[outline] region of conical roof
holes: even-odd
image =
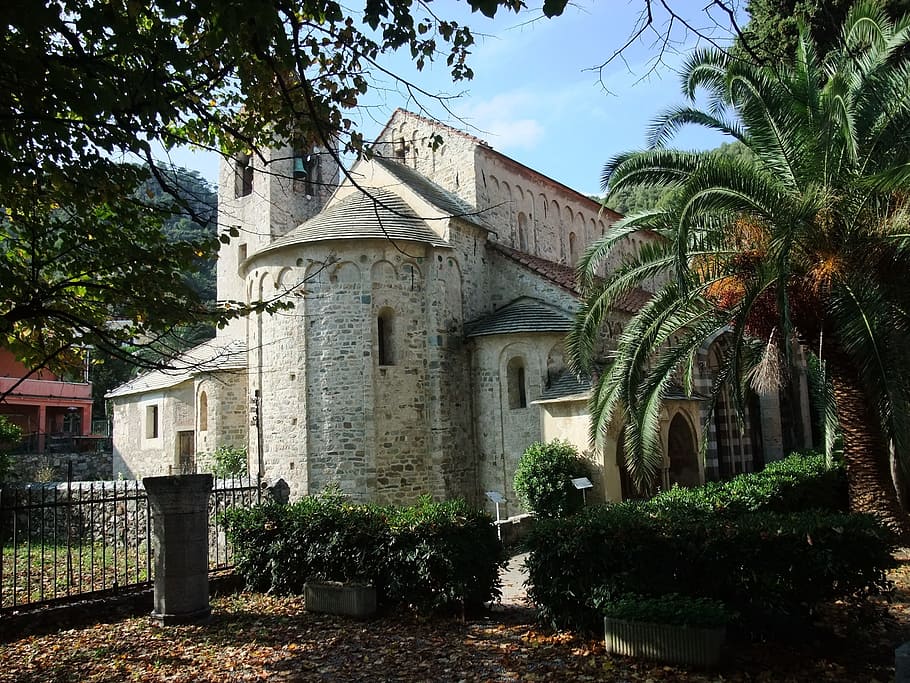
[[[381,239],[402,240],[427,243],[436,246],[449,246],[448,242],[432,231],[425,221],[417,215],[401,197],[387,190],[371,189],[367,192],[356,192],[340,200],[270,244],[259,253],[263,253],[295,244],[332,240],[365,239]]]

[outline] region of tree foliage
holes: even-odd
[[[842,435],[852,505],[906,529],[906,517],[898,507],[888,465],[889,441],[905,465],[910,446],[910,354],[905,340],[910,329],[910,294],[905,275],[910,267],[910,243],[907,238],[910,147],[905,132],[910,122],[909,20],[892,23],[876,4],[859,2],[851,11],[835,48],[822,60],[808,31],[802,31],[793,66],[761,67],[713,50],[693,53],[682,72],[683,92],[690,100],[702,88],[709,97],[706,111],[683,105],[665,113],[653,124],[651,150],[622,154],[605,165],[603,180],[610,189],[639,185],[672,189],[664,208],[623,219],[589,249],[578,267],[586,298],[568,342],[576,371],[592,371],[599,324],[617,297],[662,272],[667,282],[626,326],[610,364],[601,375],[591,404],[595,434],[600,436],[615,412],[626,415],[626,461],[633,479],[645,482],[660,465],[659,423],[661,399],[676,380],[691,393],[698,350],[725,330],[730,338],[714,391],[727,382],[741,411],[747,387],[774,392],[791,363],[791,350],[796,340],[819,352],[832,386]],[[750,150],[751,156],[739,157],[666,149],[665,145],[679,128],[691,123],[726,132]],[[627,234],[646,227],[665,238],[646,245],[605,283],[594,278],[598,266]]]
[[[836,45],[840,35],[840,30],[855,0],[749,0],[746,10],[750,18],[737,40],[733,52],[738,56],[772,66],[783,61],[791,62],[796,54],[798,39],[798,28],[800,21],[806,25],[816,49],[821,54],[825,54]],[[882,7],[891,19],[897,19],[910,11],[910,0],[883,0]]]
[[[555,440],[547,443],[537,442],[528,447],[519,460],[514,479],[514,488],[522,503],[527,509],[544,518],[561,517],[577,512],[583,505],[583,496],[572,484],[571,479],[590,476],[589,468],[586,461],[568,441]]]
[[[0,250],[0,342],[28,365],[64,367],[84,344],[115,354],[135,339],[161,340],[181,324],[222,323],[246,310],[234,301],[216,309],[192,280],[230,234],[185,234],[170,240],[162,224],[175,211],[194,217],[197,207],[179,192],[181,176],[155,164],[154,149],[190,143],[225,154],[250,153],[281,140],[306,148],[317,144],[362,153],[369,150],[349,113],[369,87],[372,74],[389,75],[380,64],[383,53],[406,49],[420,68],[433,59],[445,60],[455,81],[473,76],[467,60],[474,40],[469,28],[437,15],[427,1],[369,0],[358,13],[335,1],[237,3],[224,0],[154,0],[144,3],[88,3],[81,0],[2,3],[0,18],[5,29],[0,50]],[[470,7],[492,17],[501,8],[518,11],[524,4],[516,0],[469,0]],[[156,189],[149,198],[136,191],[153,181],[172,202],[164,207]],[[550,17],[561,12],[566,0],[546,0],[543,11]]]
[[[668,188],[645,186],[625,186],[611,191],[604,199],[595,198],[596,201],[601,201],[605,206],[625,215],[629,215],[649,210],[661,208],[672,191]],[[750,154],[747,148],[737,141],[732,142],[725,142],[712,151],[717,154],[733,157],[747,156]]]
[[[0,485],[8,479],[13,468],[13,461],[11,456],[8,451],[11,447],[17,445],[21,437],[21,428],[17,425],[10,421],[8,417],[4,415],[0,415]]]

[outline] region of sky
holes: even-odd
[[[418,72],[406,53],[383,58],[383,65],[429,92],[458,96],[448,102],[449,111],[433,99],[412,100],[403,89],[387,78],[363,99],[366,106],[352,114],[367,139],[374,137],[397,106],[432,116],[483,139],[500,152],[584,194],[600,194],[600,177],[603,166],[615,154],[645,146],[649,122],[666,108],[683,103],[677,70],[691,48],[709,45],[677,21],[669,29],[670,43],[661,51],[661,38],[667,34],[667,16],[655,2],[654,29],[647,31],[602,71],[597,68],[630,39],[639,21],[644,0],[577,0],[568,5],[562,16],[546,20],[534,9],[518,15],[500,10],[495,21],[469,11],[464,2],[438,0],[431,5],[435,12],[471,26],[476,41],[469,63],[476,75],[472,81],[453,83],[443,60]],[[679,0],[672,4],[690,25],[717,42],[730,40],[726,16],[707,14],[701,1]],[[180,149],[171,153],[171,162],[196,170],[212,182],[217,178],[217,156]],[[685,149],[714,147],[724,141],[720,135],[692,128],[678,135],[673,146]]]

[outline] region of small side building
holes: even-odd
[[[79,448],[72,441],[91,435],[92,429],[92,387],[83,368],[78,368],[76,377],[63,377],[42,369],[31,373],[8,349],[0,349],[0,394],[6,395],[0,404],[0,413],[22,429],[23,449],[29,452],[40,454],[64,444],[67,449]]]

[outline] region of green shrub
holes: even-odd
[[[893,536],[874,519],[864,515],[815,511],[787,514],[768,512],[723,513],[678,505],[658,507],[632,502],[595,508],[573,518],[541,521],[528,537],[529,592],[543,619],[558,627],[594,630],[599,625],[593,600],[597,589],[603,588],[616,598],[629,593],[656,596],[672,593],[720,600],[734,610],[753,628],[772,631],[792,618],[807,617],[822,602],[834,599],[861,598],[887,590],[886,569],[892,565]]]
[[[222,445],[218,447],[212,455],[213,461],[213,475],[219,478],[238,477],[246,475],[248,470],[247,461],[248,457],[246,448],[233,446]]]
[[[712,482],[700,487],[688,488],[677,487],[657,494],[647,504],[657,509],[678,506],[735,514],[751,511],[799,512],[814,509],[837,511],[847,511],[846,475],[842,465],[828,467],[824,456],[816,453],[802,454],[795,453],[782,460],[771,463],[761,472],[739,475],[728,482],[718,483]]]
[[[380,603],[410,605],[424,611],[476,607],[499,596],[499,570],[505,560],[491,518],[460,501],[434,503],[426,499],[411,507],[399,508],[349,504],[342,495],[325,494],[302,499],[290,505],[268,504],[252,508],[229,510],[224,516],[228,537],[235,549],[236,570],[250,589],[285,594],[303,592],[303,584],[310,579],[363,582],[375,585]]]
[[[11,477],[14,465],[13,458],[7,451],[21,441],[21,428],[17,425],[13,423],[5,416],[0,415],[0,483],[6,482]]]
[[[601,588],[594,591],[592,605],[602,616],[632,621],[704,628],[714,628],[724,626],[730,622],[732,615],[722,602],[709,598],[699,598],[672,593],[659,596],[645,596],[629,592],[617,598],[612,598],[609,591]]]
[[[391,601],[415,606],[422,610],[442,609],[462,604],[475,609],[500,595],[499,571],[503,564],[503,552],[490,516],[460,500],[435,503],[426,497],[415,506],[393,509],[389,515],[391,540],[388,550],[391,567],[388,590]]]
[[[520,458],[514,479],[514,488],[522,504],[541,518],[563,517],[574,513],[583,508],[583,494],[574,488],[570,479],[581,477],[590,477],[590,470],[587,462],[569,442],[557,440],[546,443],[537,442],[531,445]]]

